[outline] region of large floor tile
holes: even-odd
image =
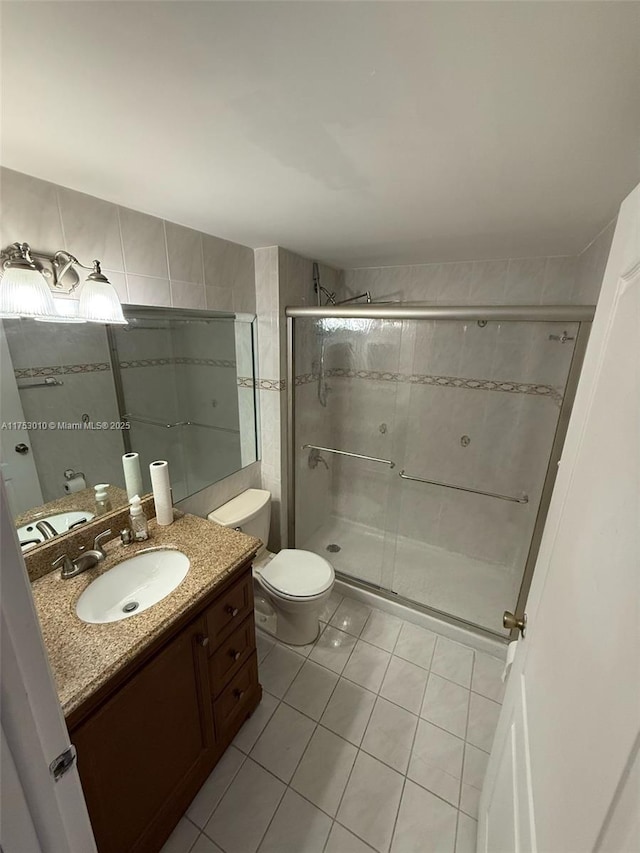
[[[160,853],[190,853],[191,850],[199,834],[198,828],[183,816],[162,848]]]
[[[283,697],[304,662],[304,658],[281,645],[275,645],[259,666],[259,680],[266,691],[279,698]]]
[[[454,853],[457,817],[457,810],[410,780],[406,780],[391,849],[392,853]]]
[[[344,677],[375,693],[380,689],[391,655],[387,652],[359,639],[343,672]]]
[[[293,791],[288,789],[259,848],[260,853],[322,853],[332,824],[331,818]]]
[[[356,637],[327,625],[310,655],[309,659],[321,664],[339,674],[341,674],[356,644]]]
[[[420,716],[440,727],[464,739],[466,728],[469,701],[469,690],[431,673],[430,673]]]
[[[467,739],[470,743],[486,752],[490,752],[501,706],[499,704],[472,692],[469,710],[469,721],[467,733]]]
[[[476,788],[481,789],[483,784],[489,757],[487,753],[475,747],[470,743],[466,743],[465,748],[464,765],[462,777],[463,782]]]
[[[360,748],[402,773],[406,773],[418,718],[406,710],[378,696]]]
[[[459,809],[477,821],[478,818],[478,808],[481,791],[478,789],[462,782]]]
[[[394,648],[403,623],[401,619],[385,612],[380,610],[374,609],[371,613],[360,636],[364,640],[387,651],[392,652]]]
[[[205,828],[205,833],[227,853],[255,853],[285,791],[284,784],[250,759],[247,759],[236,776]]]
[[[319,725],[314,733],[291,782],[293,788],[328,814],[335,816],[357,754],[357,749],[352,744]]]
[[[403,786],[403,776],[361,751],[358,756],[339,809],[337,818],[339,822],[377,850],[384,853],[388,850],[392,835]]]
[[[245,755],[231,745],[221,757],[218,763],[192,802],[187,812],[187,817],[199,827],[203,829],[245,759]]]
[[[255,744],[250,754],[252,758],[279,778],[288,783],[292,777],[299,761],[313,733],[316,724],[312,720],[285,704],[281,703]]]
[[[329,623],[332,626],[355,636],[359,636],[367,621],[371,612],[371,608],[361,602],[355,600],[350,598],[344,598],[336,610]]]
[[[341,677],[320,720],[321,724],[342,737],[359,746],[367,726],[376,697],[373,693]]]
[[[276,644],[276,639],[258,629],[256,631],[256,644],[258,661],[260,664]]]
[[[394,650],[394,654],[420,666],[429,670],[437,636],[433,632],[410,623],[405,622],[402,627]]]
[[[473,650],[467,647],[443,637],[438,637],[431,665],[431,671],[460,685],[469,688],[471,683],[474,654]]]
[[[194,845],[191,849],[190,853],[223,853],[220,848],[209,839],[205,834],[201,834],[196,841]]]
[[[407,774],[410,779],[457,807],[459,799],[460,779],[462,773],[464,741],[424,720],[420,719]]]
[[[249,753],[274,712],[280,700],[263,690],[261,702],[252,715],[244,724],[233,741],[233,745],[245,753]]]
[[[502,680],[502,676],[505,664],[502,660],[483,653],[476,652],[471,689],[475,692],[480,694],[490,699],[501,703],[504,695],[505,685]]]
[[[319,616],[320,621],[327,623],[331,618],[339,605],[343,599],[342,595],[334,591],[332,591],[331,595],[324,604]]]
[[[306,661],[291,685],[284,698],[285,702],[314,719],[319,720],[328,702],[338,680],[339,675],[312,661]]]
[[[366,844],[339,824],[335,822],[330,833],[328,841],[325,849],[325,853],[371,853],[373,848]]]
[[[462,812],[458,812],[458,824],[455,851],[455,853],[475,853],[477,840],[477,822]]]
[[[380,694],[389,700],[416,714],[420,712],[427,682],[428,672],[419,666],[394,655],[391,659],[380,690]]]

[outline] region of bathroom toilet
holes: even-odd
[[[312,552],[298,549],[285,549],[274,555],[263,545],[257,554],[253,565],[256,624],[287,644],[304,645],[313,642],[319,633],[319,617],[325,602],[331,594],[335,579],[333,567],[326,559]],[[260,489],[249,489],[208,514],[208,519],[224,526],[234,528],[267,542],[269,533],[271,492]]]

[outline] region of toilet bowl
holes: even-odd
[[[298,549],[285,549],[274,555],[263,545],[257,554],[253,565],[256,622],[262,628],[287,644],[304,645],[313,642],[319,634],[319,617],[325,602],[331,593],[335,580],[333,567],[326,559],[312,552]],[[271,493],[267,490],[249,489],[208,514],[208,519],[224,526],[232,527],[267,542],[269,530]]]

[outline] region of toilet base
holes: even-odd
[[[312,643],[317,639],[320,631],[319,615],[326,600],[331,593],[331,589],[321,596],[311,602],[289,602],[272,598],[254,577],[255,622],[257,626],[285,644],[302,646]]]

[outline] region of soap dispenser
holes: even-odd
[[[149,537],[148,526],[148,522],[141,505],[141,500],[138,495],[134,495],[131,499],[130,504],[130,525],[134,541],[146,541]]]
[[[95,491],[95,497],[96,515],[102,515],[112,510],[112,506],[107,491],[109,484],[99,484],[94,487]]]

